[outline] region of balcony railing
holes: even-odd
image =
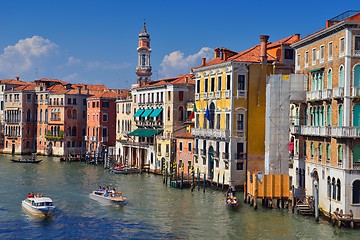
[[[310,92],[306,92],[306,98],[309,100],[318,100],[322,99],[322,91],[312,91]]]
[[[213,138],[228,139],[230,136],[230,132],[229,130],[211,129],[206,129],[194,128],[191,130],[193,135],[199,137],[209,138]]]
[[[195,100],[199,100],[200,99],[199,94],[200,93],[195,93]]]
[[[215,98],[214,97],[214,92],[209,92],[208,94],[208,98],[211,99]]]
[[[224,97],[226,98],[230,98],[231,96],[231,90],[225,90],[224,93]]]
[[[356,137],[356,138],[360,137],[360,127],[348,127],[341,126],[337,127],[332,127],[331,130],[331,135],[334,137],[347,137],[351,138]]]
[[[360,87],[354,87],[356,86],[352,87],[352,97],[359,97],[360,95]]]
[[[245,98],[246,96],[246,91],[244,90],[237,90],[237,97],[240,98]]]
[[[193,154],[196,155],[197,155],[199,151],[198,152],[198,148],[193,148]]]
[[[215,94],[216,99],[220,99],[221,97],[221,91],[216,91]]]
[[[332,89],[323,89],[322,92],[322,99],[331,99],[332,97]]]
[[[101,142],[106,143],[108,142],[108,137],[102,137],[102,138]]]
[[[325,126],[306,126],[302,125],[300,130],[300,134],[304,135],[319,136],[330,136],[331,134],[331,127]]]
[[[234,156],[236,160],[246,160],[247,158],[247,154],[242,152],[238,153],[234,153]]]
[[[223,152],[222,155],[222,159],[227,160],[229,159],[229,153]]]
[[[301,127],[297,125],[290,125],[290,133],[293,134],[300,134],[301,132]]]
[[[336,98],[340,98],[344,97],[344,88],[342,87],[337,87],[333,89],[333,97]]]
[[[202,99],[207,99],[207,95],[208,93],[207,92],[203,92],[202,95]]]

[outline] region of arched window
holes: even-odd
[[[76,119],[77,117],[77,112],[74,108],[72,114],[73,119]]]
[[[342,66],[340,66],[339,71],[339,82],[338,86],[340,87],[344,87],[344,67]]]
[[[336,182],[335,178],[332,178],[332,184],[333,190],[332,199],[336,200],[336,192],[337,194],[336,188],[336,184],[335,180]]]
[[[319,148],[318,146],[319,150],[319,160],[321,163],[322,159],[322,156],[323,152],[322,143],[319,143]]]
[[[67,118],[70,119],[71,117],[71,109],[68,109],[67,112]]]
[[[331,154],[331,148],[329,142],[326,147],[327,149],[327,162],[330,162]]]
[[[183,106],[180,106],[179,109],[179,114],[178,112],[179,116],[178,117],[179,121],[183,121],[184,119],[184,110]]]
[[[330,126],[331,124],[331,106],[329,105],[327,105],[327,120],[326,118],[327,122],[327,126]]]
[[[338,148],[338,165],[341,165],[342,164],[343,156],[343,150],[342,145],[339,145]]]
[[[356,65],[354,68],[354,72],[353,76],[354,76],[353,82],[353,86],[356,87],[360,87],[360,65]]]
[[[75,136],[77,135],[77,131],[76,126],[73,126],[72,129],[72,134],[70,135]]]
[[[46,109],[45,111],[44,122],[47,123],[48,123],[48,110]]]
[[[44,110],[40,109],[39,117],[39,121],[42,122],[43,120],[43,111]]]
[[[337,200],[340,201],[341,199],[341,184],[340,179],[337,179]]]
[[[360,125],[360,104],[355,104],[353,107],[353,126],[355,127],[359,127]]]
[[[327,89],[332,89],[332,69],[329,69],[328,72],[328,78],[327,85]]]
[[[360,202],[360,180],[356,180],[353,182],[352,189],[352,195],[353,193],[352,200],[352,204],[359,204]]]
[[[338,110],[338,126],[343,126],[343,106],[341,105],[339,105]]]
[[[117,123],[117,131],[119,134],[120,130],[120,120],[118,120]],[[124,121],[123,119],[122,121]]]
[[[31,111],[32,110],[28,109],[26,115],[26,121],[29,122],[31,121]]]
[[[328,176],[327,181],[327,197],[330,198],[331,198],[331,180],[330,176]]]
[[[312,141],[310,145],[311,149],[311,159],[313,160],[314,159],[315,149],[314,144]]]

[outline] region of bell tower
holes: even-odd
[[[146,27],[146,23],[145,21],[143,26],[142,31],[139,35],[138,42],[138,46],[137,50],[138,54],[138,65],[136,71],[137,77],[138,75],[137,82],[140,86],[147,82],[151,80],[152,70],[152,68],[150,64],[150,55],[151,51],[150,44],[150,36],[147,32]]]

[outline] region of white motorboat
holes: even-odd
[[[106,194],[102,191],[93,191],[93,192],[89,194],[90,198],[104,204],[112,204],[119,205],[124,204],[124,203],[126,199],[122,194],[121,192],[111,193],[109,191],[108,195]]]
[[[55,208],[55,207],[51,198],[47,197],[31,197],[22,201],[22,208],[23,208],[28,212],[36,216],[42,217],[46,217],[50,215]]]

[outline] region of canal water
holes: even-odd
[[[84,163],[61,163],[58,158],[38,157],[42,162],[38,164],[32,164],[12,163],[10,155],[0,155],[0,239],[155,239],[360,239],[360,230],[333,228],[326,220],[315,223],[314,218],[295,215],[286,210],[277,210],[265,209],[260,206],[256,211],[248,205],[242,204],[236,211],[225,208],[224,192],[208,189],[204,192],[196,190],[192,192],[188,189],[176,189],[163,185],[161,176],[144,173],[140,175],[116,175],[110,173],[101,166],[88,165]],[[21,202],[29,192],[44,193],[52,198],[57,208],[51,218],[44,220],[32,217],[21,208]],[[122,191],[127,199],[127,204],[123,206],[112,206],[102,205],[89,198],[89,193],[96,189],[100,185],[108,185]],[[242,199],[241,192],[238,197]]]

